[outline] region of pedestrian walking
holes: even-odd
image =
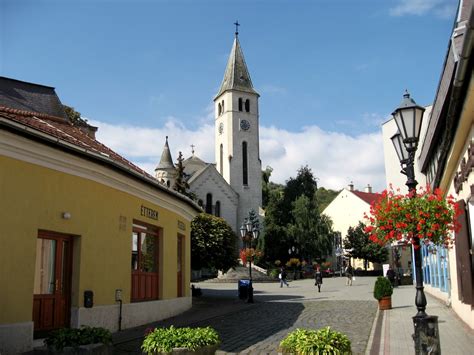
[[[287,287],[289,287],[289,285],[286,279],[287,275],[286,271],[284,267],[281,267],[279,276],[280,282],[280,287],[283,287],[283,284],[286,284]]]
[[[353,269],[350,262],[346,268],[345,272],[346,278],[346,285],[351,286],[352,286],[352,284],[354,273]]]
[[[314,275],[315,279],[315,286],[319,287],[318,288],[318,292],[320,292],[322,283],[323,283],[322,276],[323,276],[321,271],[319,266],[318,265]]]

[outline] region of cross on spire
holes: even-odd
[[[239,33],[238,31],[238,27],[241,25],[237,22],[239,21],[237,19],[236,22],[233,24],[236,26],[235,35],[237,37]]]
[[[192,148],[192,154],[193,156],[195,151],[194,150],[195,145],[194,146],[193,144],[189,146]]]

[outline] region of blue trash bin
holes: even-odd
[[[238,281],[238,295],[239,299],[247,299],[249,294],[250,280],[246,279],[242,279]]]

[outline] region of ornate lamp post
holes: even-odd
[[[402,173],[407,176],[407,180],[406,184],[412,197],[415,197],[417,182],[415,178],[414,165],[415,153],[417,149],[423,116],[425,109],[415,103],[406,90],[400,105],[392,114],[393,115],[399,131],[391,139],[402,167]],[[431,354],[438,354],[439,348],[438,326],[436,316],[428,316],[425,311],[427,302],[424,292],[422,273],[422,260],[420,242],[419,237],[414,232],[413,241],[413,245],[415,264],[416,290],[415,302],[418,312],[413,318],[415,333],[413,337],[415,342],[415,350],[416,354],[425,354],[431,346]]]
[[[252,224],[250,220],[246,218],[243,224],[240,229],[241,236],[244,246],[250,250],[252,247],[252,241],[258,239],[260,232],[258,228]],[[249,271],[249,279],[248,298],[247,303],[253,303],[253,296],[252,273],[252,267],[251,269],[253,255],[248,255]]]
[[[292,246],[292,247],[288,249],[288,253],[291,259],[291,257],[292,253],[295,257],[299,252],[298,248],[297,248],[294,246]],[[294,265],[294,280],[296,280],[296,265]]]

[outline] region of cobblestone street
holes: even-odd
[[[335,278],[325,279],[321,294],[316,291],[312,280],[299,280],[291,282],[289,288],[280,288],[278,283],[255,283],[255,304],[249,304],[237,299],[236,283],[199,283],[195,285],[203,290],[203,297],[193,300],[193,308],[184,314],[155,324],[155,326],[186,326],[211,326],[217,330],[222,340],[218,354],[234,353],[249,354],[276,354],[279,343],[289,331],[299,328],[318,329],[325,326],[329,326],[348,335],[351,341],[353,354],[361,354],[365,352],[378,305],[372,297],[373,278],[359,278],[352,287],[344,286],[345,278]],[[137,329],[134,339],[116,339],[116,354],[140,354],[141,337],[145,327]]]

